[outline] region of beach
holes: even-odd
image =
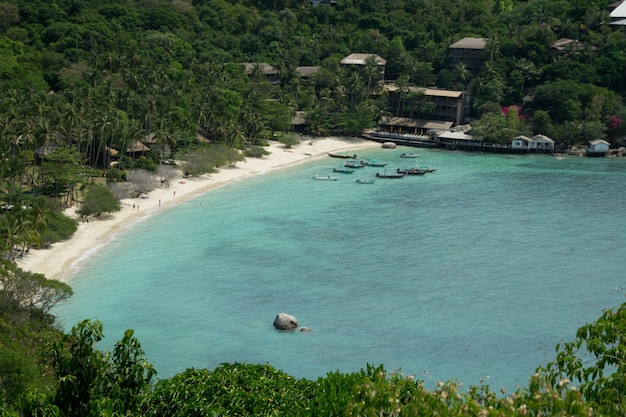
[[[221,168],[215,173],[207,174],[199,177],[185,178],[181,175],[170,183],[169,187],[157,188],[148,194],[137,198],[120,200],[121,210],[98,218],[91,218],[87,221],[79,220],[78,230],[69,240],[55,243],[46,249],[32,249],[25,255],[17,260],[18,266],[24,270],[43,274],[48,278],[64,281],[68,281],[77,268],[77,263],[88,254],[110,241],[116,233],[147,216],[158,215],[159,212],[180,204],[208,191],[237,180],[305,162],[315,158],[326,157],[328,152],[351,151],[355,149],[380,146],[380,144],[357,138],[334,137],[316,138],[303,137],[300,143],[287,149],[281,142],[272,142],[267,150],[270,154],[261,158],[248,158],[239,162],[233,167]],[[65,210],[68,216],[80,219],[75,213],[76,206]]]

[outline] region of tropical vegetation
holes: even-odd
[[[97,350],[103,335],[103,324],[96,321],[79,322],[67,335],[57,325],[51,309],[72,294],[69,286],[20,269],[13,261],[33,248],[44,247],[74,234],[78,223],[63,213],[73,206],[85,217],[117,211],[120,197],[148,192],[174,179],[173,166],[187,175],[199,175],[246,158],[263,157],[268,140],[280,140],[288,147],[298,142],[292,119],[298,114],[306,119],[305,133],[354,135],[388,117],[402,113],[427,118],[435,109],[409,86],[466,90],[471,96],[472,125],[483,139],[500,143],[518,134],[541,133],[573,146],[601,137],[617,147],[626,133],[626,39],[623,26],[610,26],[607,0],[438,0],[339,0],[316,6],[305,0],[0,0],[0,393],[0,416],[262,415],[624,415],[626,305],[607,312],[595,323],[582,326],[573,341],[557,346],[556,357],[516,393],[493,393],[488,386],[466,388],[445,381],[430,390],[419,380],[372,365],[355,374],[330,373],[316,381],[297,380],[267,365],[225,364],[212,371],[190,369],[171,378],[159,380],[130,329],[110,353]],[[464,37],[487,38],[486,63],[476,74],[462,63],[450,69],[447,46]],[[384,81],[372,59],[355,71],[341,67],[340,60],[352,52],[380,55],[387,61]],[[556,52],[552,44],[565,37],[582,44]],[[315,76],[304,77],[297,67],[320,67]],[[263,62],[276,68],[275,79],[265,77]],[[383,85],[395,85],[398,97],[390,97]]]

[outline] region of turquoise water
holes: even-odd
[[[122,337],[124,329],[132,328],[162,379],[191,367],[213,369],[222,362],[267,363],[296,377],[315,379],[331,371],[354,372],[370,364],[384,364],[387,370],[414,374],[432,388],[438,380],[456,380],[468,385],[484,383],[495,389],[525,386],[536,367],[553,359],[556,343],[573,339],[577,328],[624,302],[622,259],[626,245],[622,214],[626,201],[621,185],[626,179],[626,160],[477,154],[420,149],[421,157],[410,161],[399,157],[407,148],[362,150],[359,155],[389,162],[387,171],[417,163],[439,168],[436,173],[400,179],[378,179],[375,184],[355,184],[356,178],[371,178],[383,168],[366,167],[335,182],[312,181],[313,174],[327,175],[342,161],[326,158],[230,184],[158,215],[131,226],[83,262],[70,282],[76,296],[55,311],[68,329],[86,317],[104,322],[107,348]],[[293,314],[311,333],[274,331],[271,323],[278,312]]]

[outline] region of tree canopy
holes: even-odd
[[[436,109],[411,87],[435,87],[468,91],[474,127],[481,136],[498,143],[518,134],[542,133],[573,145],[601,137],[616,145],[626,134],[626,40],[622,27],[610,26],[607,1],[485,0],[469,1],[373,0],[337,0],[333,6],[300,0],[135,0],[0,0],[0,237],[2,261],[0,272],[0,415],[165,415],[172,410],[201,416],[213,413],[320,415],[544,415],[624,415],[623,306],[580,330],[573,343],[559,345],[557,359],[530,381],[527,389],[501,400],[485,386],[462,393],[455,384],[443,383],[429,393],[420,382],[372,366],[355,375],[330,374],[316,382],[298,381],[267,366],[225,365],[213,371],[191,370],[150,387],[154,373],[130,330],[110,354],[96,349],[104,330],[99,322],[82,322],[65,336],[54,325],[49,308],[69,296],[71,288],[19,270],[11,261],[35,248],[69,237],[78,223],[62,215],[63,208],[79,203],[83,214],[97,214],[116,210],[116,201],[103,186],[91,186],[95,177],[132,182],[135,193],[148,192],[156,186],[156,176],[165,162],[182,158],[185,173],[198,175],[248,156],[262,156],[267,141],[279,137],[288,145],[293,138],[292,118],[297,114],[306,116],[305,133],[355,135],[386,117],[400,114],[428,120]],[[465,62],[451,68],[448,46],[463,37],[486,38],[485,64],[473,73]],[[371,58],[363,66],[343,67],[340,60],[352,52],[378,55],[388,61],[383,80]],[[51,361],[43,362],[44,341],[51,343]],[[561,49],[554,48],[557,40],[576,41]],[[383,87],[398,87],[394,102]],[[312,74],[297,69],[316,67]],[[581,345],[589,349],[581,358]]]

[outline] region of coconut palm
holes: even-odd
[[[395,80],[394,84],[398,89],[398,100],[396,112],[396,116],[401,116],[401,108],[404,104],[405,98],[409,91],[409,75],[402,75]]]
[[[381,72],[379,68],[376,56],[372,54],[365,58],[365,66],[364,70],[367,81],[367,87],[370,88],[381,79]]]

